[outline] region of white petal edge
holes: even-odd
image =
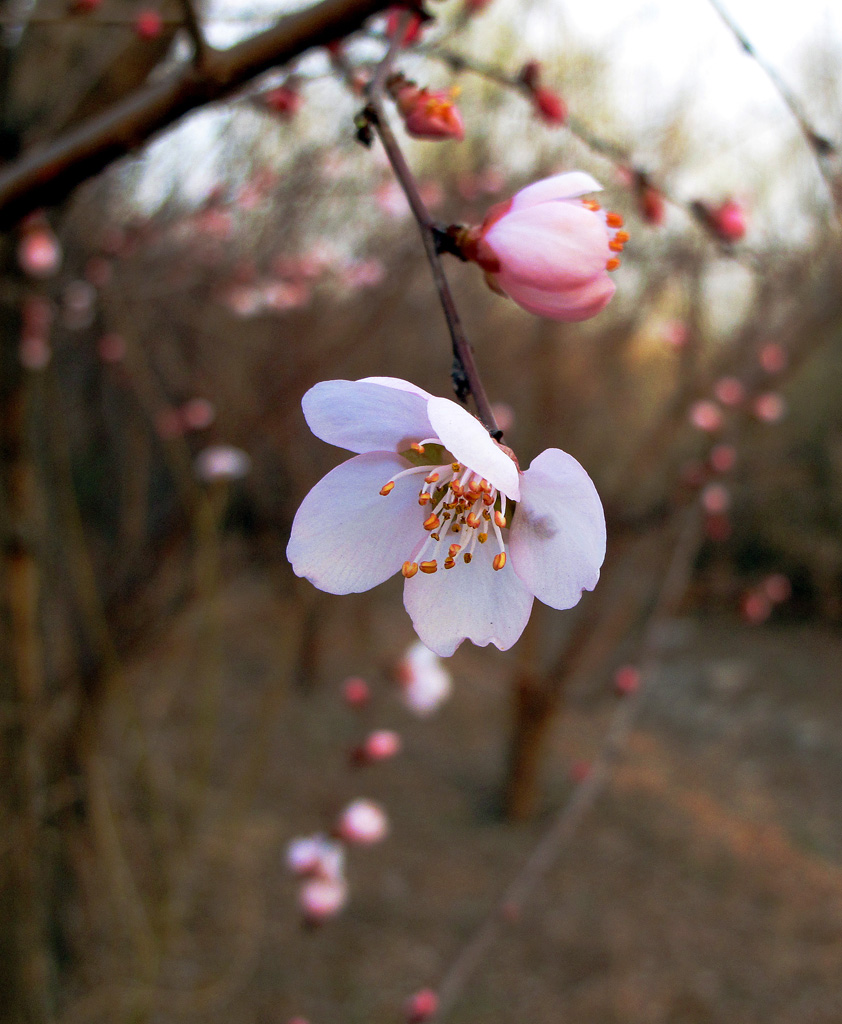
[[[464,640],[469,640],[478,646],[493,644],[501,650],[508,650],[521,636],[531,613],[533,596],[513,571],[509,563],[501,570],[495,572],[491,562],[499,550],[490,536],[486,544],[475,547],[473,562],[467,565],[459,560],[454,568],[446,570],[440,565],[436,573],[428,575],[420,572],[404,584],[404,604],[419,638],[429,649],[442,657],[450,657]]]
[[[494,441],[479,421],[466,410],[448,399],[432,397],[427,404],[427,414],[435,434],[458,461],[489,481],[492,485],[514,500],[518,500],[520,493],[519,472],[515,463]]]
[[[373,383],[416,394],[422,396],[425,400],[433,397],[430,393],[412,383],[399,378],[387,377],[379,377],[373,376],[364,378],[358,380],[357,383]]]
[[[379,492],[385,483],[409,465],[405,459],[389,452],[372,452],[359,455],[341,464],[321,479],[305,497],[295,516],[286,554],[296,575],[309,579],[318,589],[335,594],[361,593],[381,583],[398,571],[424,536],[422,511],[416,500],[423,476],[410,475],[397,481],[391,493],[384,497]]]
[[[302,407],[308,426],[315,435],[326,442],[357,453],[376,451],[405,451],[411,443],[429,437],[432,431],[426,412],[427,394],[404,381],[405,387],[364,381],[332,380],[318,383],[302,397]]]
[[[603,187],[590,175],[585,172],[575,171],[558,174],[534,183],[517,192],[512,200],[512,210],[521,210],[541,203],[574,199],[593,192],[602,191]]]
[[[549,606],[560,609],[571,608],[580,601],[582,590],[592,590],[597,584],[605,555],[606,537],[604,512],[595,486],[582,466],[570,455],[558,449],[546,449],[521,476],[522,496],[514,515],[510,531],[509,546],[512,566],[519,577],[538,599]]]

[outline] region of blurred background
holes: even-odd
[[[842,607],[842,257],[839,228],[842,17],[833,4],[732,2],[727,10],[797,99],[802,125],[711,4],[447,0],[397,66],[423,86],[458,89],[466,140],[424,143],[398,133],[427,204],[441,223],[480,223],[487,209],[532,180],[572,168],[591,172],[631,233],[608,310],[583,325],[539,320],[487,289],[475,265],[446,265],[488,391],[523,467],[548,445],[573,453],[594,479],[607,511],[609,546],[600,586],[567,614],[537,607],[524,638],[510,653],[464,645],[437,674],[438,697],[414,698],[413,634],[396,578],[367,594],[332,598],[293,576],[284,554],[294,513],[310,487],[345,456],[308,433],[300,398],[317,380],[392,375],[449,396],[451,349],[416,228],[377,142],[368,150],[354,139],[353,119],[363,102],[320,50],[192,116],[2,237],[2,601],[0,701],[0,1018],[17,1022],[219,1021],[372,1024],[402,1019],[405,998],[438,982],[581,782],[623,700],[639,701],[637,725],[595,808],[528,904],[466,983],[448,1019],[464,1022],[837,1022],[842,1014],[842,705],[839,698]],[[13,162],[191,58],[180,6],[42,1],[2,5],[2,158]],[[343,807],[359,796],[377,801],[389,818],[389,836],[365,850],[347,839],[342,910],[315,914],[286,860],[290,841],[333,829]],[[199,11],[210,44],[224,48],[270,25],[292,5],[224,3]],[[382,18],[344,47],[348,63],[367,74],[384,50]],[[551,118],[517,76],[531,60],[570,116]],[[399,734],[401,750],[388,762],[359,754],[367,735],[382,728]],[[365,680],[368,699],[348,698],[347,677]]]

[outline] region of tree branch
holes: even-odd
[[[359,28],[363,21],[386,5],[387,0],[323,0],[319,4],[288,16],[269,29],[225,51],[209,51],[202,66],[187,65],[160,81],[150,83],[107,110],[47,144],[32,149],[0,171],[0,228],[9,226],[34,209],[61,201],[76,187],[140,145],[190,111],[227,96],[254,77],[288,61],[307,49],[340,39]]]

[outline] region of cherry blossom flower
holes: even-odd
[[[247,475],[251,467],[251,461],[248,455],[242,450],[230,445],[216,445],[203,449],[197,456],[195,462],[195,471],[197,476],[202,482],[211,483],[221,480],[234,481]]]
[[[357,708],[361,708],[365,706],[369,703],[371,696],[369,687],[365,680],[359,677],[348,677],[344,682],[342,687],[343,697],[345,701],[350,707]]]
[[[321,834],[317,834],[309,837],[297,837],[289,843],[286,853],[286,865],[292,873],[299,876],[320,878],[324,880],[342,880],[344,876],[344,849],[341,844]]]
[[[349,843],[364,846],[372,845],[382,840],[388,835],[389,829],[388,818],[380,805],[368,799],[360,798],[349,804],[343,811],[338,821],[336,831],[339,837]]]
[[[465,638],[482,647],[490,643],[505,651],[512,646],[524,630],[535,597],[552,607],[564,610],[577,604],[583,590],[595,588],[605,552],[605,519],[597,492],[586,472],[573,457],[554,447],[541,453],[526,471],[521,471],[512,452],[492,439],[482,425],[462,407],[396,378],[368,378],[357,381],[328,381],[315,385],[301,402],[310,429],[323,440],[359,454],[327,474],[304,498],[293,523],[287,554],[295,573],[328,593],[343,594],[367,591],[400,570],[405,578],[404,603],[420,639],[436,654],[450,657]]]
[[[458,241],[465,256],[481,265],[491,289],[508,296],[530,313],[565,322],[580,321],[594,316],[606,306],[616,289],[608,274],[619,266],[619,255],[629,237],[622,229],[623,221],[619,214],[603,211],[595,200],[581,198],[602,188],[591,176],[582,172],[570,172],[544,179],[522,189],[510,200],[492,207],[479,228],[465,229]]]
[[[304,882],[299,891],[299,907],[306,921],[311,924],[316,925],[337,915],[346,903],[348,894],[347,883],[341,879],[328,879],[314,878]]]
[[[438,1009],[438,997],[432,989],[422,989],[412,995],[405,1004],[405,1011],[407,1024],[421,1024],[434,1016]]]
[[[403,700],[408,709],[420,717],[427,717],[433,713],[449,698],[452,691],[452,682],[450,674],[443,666],[440,657],[419,641],[415,641],[407,650],[396,666],[397,679],[402,691]]]

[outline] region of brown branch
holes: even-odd
[[[225,51],[210,51],[203,66],[184,66],[168,77],[144,86],[101,114],[86,121],[55,140],[26,152],[0,172],[0,227],[7,227],[34,209],[59,202],[76,187],[140,145],[190,111],[227,96],[259,74],[284,63],[308,49],[340,39],[359,28],[363,21],[386,5],[387,0],[323,0],[319,4],[287,16],[271,28]]]
[[[207,62],[211,51],[204,36],[201,24],[194,5],[193,0],[180,0],[184,17],[184,25],[191,38],[193,46],[193,62],[195,67],[202,69]]]

